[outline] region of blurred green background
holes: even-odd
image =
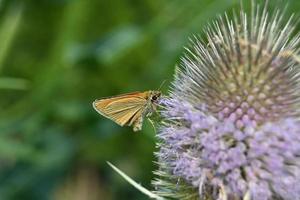
[[[131,128],[121,127],[97,114],[91,106],[92,101],[97,98],[135,91],[157,89],[165,79],[166,83],[162,90],[166,92],[173,75],[174,68],[193,34],[200,34],[204,26],[219,14],[238,6],[238,0],[162,0],[22,0],[0,0],[0,199],[44,200],[84,200],[147,199],[108,167],[105,161],[110,161],[133,178],[148,188],[151,188],[152,172],[155,168],[153,152],[155,151],[155,133],[150,123],[146,121],[142,133],[133,133]],[[300,8],[299,0],[289,1],[289,12],[297,12]],[[276,0],[270,2],[276,5]]]

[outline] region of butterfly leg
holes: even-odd
[[[154,106],[156,105],[150,104],[145,112],[145,116],[148,118],[152,116],[153,112],[154,112],[156,107]]]
[[[146,115],[147,119],[148,118],[152,116],[152,112],[148,112]]]

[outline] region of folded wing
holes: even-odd
[[[122,126],[126,125],[130,126],[135,123],[136,120],[141,118],[146,105],[147,105],[147,101],[146,99],[136,95],[132,95],[130,96],[126,95],[124,96],[112,97],[112,98],[96,100],[93,104],[94,108],[102,115],[112,120],[118,124]]]

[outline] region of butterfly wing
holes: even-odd
[[[145,108],[141,109],[138,111],[137,112],[132,118],[130,121],[130,124],[134,125],[133,126],[133,130],[136,131],[140,131],[142,128],[142,126],[144,118],[145,109],[143,109]]]
[[[135,121],[141,117],[142,117],[143,111],[146,105],[147,105],[147,101],[146,96],[142,93],[129,93],[131,94],[127,94],[115,97],[97,100],[93,103],[94,108],[102,115],[112,120],[118,124],[122,126],[126,125],[130,126],[135,123]]]

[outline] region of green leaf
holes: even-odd
[[[18,78],[4,77],[0,77],[0,89],[11,89],[20,90],[24,90],[28,89],[29,83],[30,82],[24,79]]]
[[[1,24],[0,35],[0,46],[1,44],[0,53],[0,72],[2,67],[2,65],[5,59],[11,45],[16,32],[17,32],[17,29],[20,23],[22,14],[23,6],[19,5],[17,6],[12,6],[8,12],[4,17],[3,23]],[[2,3],[0,0],[0,4]]]

